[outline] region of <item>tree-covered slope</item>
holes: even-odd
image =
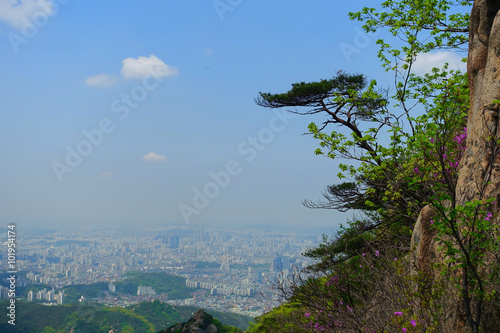
[[[166,329],[157,333],[171,333],[194,332],[198,332],[202,333],[206,332],[215,333],[235,333],[242,332],[240,329],[222,324],[216,319],[202,310],[198,310],[190,319],[185,322],[180,323],[173,325]]]
[[[186,321],[199,309],[191,307],[176,307],[156,300],[149,302],[145,302],[125,308],[113,308],[94,303],[84,303],[77,305],[48,306],[20,301],[16,302],[16,317],[15,326],[8,324],[8,316],[0,318],[0,333],[28,333],[39,332],[64,333],[72,331],[77,332],[107,333],[113,329],[117,332],[156,332],[178,323]],[[211,312],[218,322],[231,326],[235,323],[243,329],[247,328],[251,318],[232,314]],[[0,307],[6,308],[8,300],[0,300]]]
[[[258,318],[251,332],[299,332],[303,331],[346,332],[497,332],[500,319],[500,171],[499,89],[500,1],[389,0],[371,3],[357,12],[349,13],[350,18],[362,22],[364,31],[357,34],[358,41],[380,29],[386,32],[377,42],[382,68],[393,75],[394,84],[385,88],[359,74],[348,74],[340,69],[330,80],[294,83],[288,92],[260,93],[256,99],[258,105],[268,108],[278,108],[314,119],[308,128],[311,135],[320,142],[315,153],[340,162],[338,178],[343,182],[328,186],[323,193],[324,201],[304,201],[307,207],[353,212],[353,216],[329,239],[326,235],[321,244],[304,252],[315,262],[303,271],[295,271],[276,283],[276,292],[289,303]],[[468,49],[467,72],[457,65],[455,55]],[[448,62],[429,61],[438,55],[445,57]]]
[[[158,294],[165,293],[169,294],[169,299],[183,299],[191,297],[191,294],[194,289],[186,287],[185,283],[186,279],[182,277],[168,274],[163,272],[159,273],[146,273],[134,271],[126,273],[126,278],[115,283],[117,292],[133,295],[137,293],[138,286],[151,286]]]

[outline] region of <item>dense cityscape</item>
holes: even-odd
[[[259,231],[250,229],[235,231],[206,230],[202,228],[177,227],[169,229],[140,231],[134,230],[86,230],[20,234],[17,243],[17,270],[24,272],[17,281],[18,286],[42,285],[51,287],[35,291],[28,291],[26,301],[37,301],[49,305],[65,303],[64,287],[75,285],[89,285],[105,281],[107,290],[90,300],[81,295],[79,302],[94,301],[110,306],[125,306],[155,299],[174,305],[190,305],[202,308],[237,313],[254,317],[272,309],[279,303],[272,289],[274,279],[296,268],[300,268],[307,264],[307,259],[301,255],[308,247],[312,247],[316,241],[315,237],[298,236],[294,233]],[[168,293],[159,293],[152,286],[140,285],[134,295],[121,292],[115,285],[126,279],[126,273],[133,271],[148,273],[163,272],[185,278],[185,287],[190,288],[191,297],[179,299],[169,297]],[[2,297],[7,298],[8,287],[2,287]]]

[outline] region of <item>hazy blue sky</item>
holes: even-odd
[[[174,0],[125,1],[29,0],[19,1],[0,0],[0,153],[0,219],[7,223],[47,226],[66,225],[147,226],[189,222],[195,225],[223,225],[232,226],[265,223],[286,226],[336,226],[346,218],[332,211],[310,210],[301,205],[303,199],[319,199],[325,186],[337,182],[337,161],[313,155],[318,143],[311,137],[302,135],[311,121],[324,118],[287,117],[256,106],[253,100],[260,91],[280,92],[288,90],[291,83],[329,78],[339,70],[360,73],[390,84],[390,76],[381,71],[376,55],[375,37],[360,37],[360,23],[347,20],[347,12],[362,9],[366,1],[318,1]]]

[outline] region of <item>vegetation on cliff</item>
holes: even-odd
[[[467,185],[475,194],[466,200],[461,200],[464,184],[457,187],[464,156],[472,155],[472,150],[466,146],[468,130],[475,123],[467,119],[470,106],[469,76],[446,65],[422,76],[416,75],[412,70],[419,55],[440,49],[467,49],[471,1],[425,0],[413,1],[383,1],[378,8],[365,8],[358,12],[349,14],[352,19],[362,21],[367,34],[384,27],[400,41],[393,45],[378,39],[379,56],[386,71],[394,73],[395,81],[393,96],[361,74],[351,74],[340,71],[329,80],[293,84],[292,89],[284,93],[260,93],[256,101],[258,105],[270,108],[293,108],[291,112],[306,116],[325,115],[327,120],[309,125],[310,134],[320,142],[316,154],[335,159],[342,158],[340,179],[349,179],[341,184],[328,186],[323,195],[326,200],[321,202],[304,201],[306,206],[356,212],[353,219],[331,238],[326,237],[318,247],[306,251],[305,255],[314,259],[315,263],[303,271],[296,271],[277,280],[276,287],[286,304],[259,318],[249,332],[302,332],[306,331],[351,332],[410,332],[414,331],[439,332],[477,332],[490,326],[500,309],[498,272],[500,267],[500,232],[496,217],[497,198],[489,195],[486,189],[492,181],[493,166],[476,171],[483,178]],[[486,158],[495,162],[500,141],[497,132],[490,129],[481,139],[485,142]],[[499,8],[476,9],[476,13],[488,13],[482,20],[491,25]],[[495,6],[483,0],[474,6]],[[482,128],[497,128],[486,123]]]
[[[208,314],[203,310],[198,310],[188,321],[176,324],[166,329],[157,333],[187,333],[191,332],[208,333],[236,333],[243,332],[237,328],[224,325],[212,316]]]

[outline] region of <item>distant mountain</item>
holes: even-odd
[[[224,325],[203,310],[199,309],[187,322],[180,323],[172,326],[157,333],[226,333],[224,332],[233,333],[243,332],[237,328]]]

